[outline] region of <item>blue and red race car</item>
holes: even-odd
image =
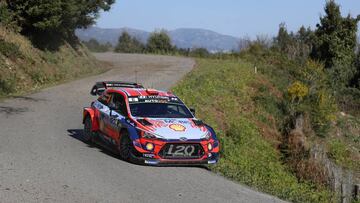
[[[201,121],[195,118],[195,111],[188,108],[178,97],[171,93],[152,89],[146,89],[141,85],[136,83],[122,82],[97,82],[93,87],[91,91],[92,95],[100,97],[92,103],[90,107],[84,108],[83,114],[84,132],[84,140],[88,142],[95,142],[112,149],[118,153],[122,159],[137,163],[153,165],[171,164],[216,164],[219,158],[219,142],[213,129]]]

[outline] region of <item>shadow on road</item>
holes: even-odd
[[[14,96],[11,98],[19,99],[32,102],[47,101],[46,99],[34,98],[35,97],[23,96]]]
[[[20,114],[28,111],[28,108],[22,107],[14,107],[4,106],[0,106],[0,114],[4,113],[7,116],[18,114]]]
[[[69,134],[68,135],[73,138],[78,140],[84,143],[90,148],[97,148],[103,153],[114,158],[121,160],[117,154],[116,156],[116,154],[105,147],[96,143],[89,143],[84,140],[83,133],[83,129],[69,129],[67,130]]]

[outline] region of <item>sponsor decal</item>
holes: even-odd
[[[173,124],[169,125],[169,128],[175,131],[182,132],[180,131],[185,131],[186,129],[186,127],[180,124]]]
[[[184,141],[183,142],[187,141],[187,138],[185,137],[180,137],[180,141]]]

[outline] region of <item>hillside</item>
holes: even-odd
[[[335,198],[330,190],[322,186],[318,186],[306,180],[299,180],[296,176],[283,161],[283,155],[279,150],[282,140],[277,121],[282,112],[276,105],[283,97],[283,93],[263,74],[254,74],[252,62],[241,59],[236,60],[232,59],[223,60],[209,59],[198,59],[196,68],[181,81],[173,90],[187,104],[197,109],[197,117],[214,127],[221,142],[221,161],[212,170],[230,178],[265,192],[293,202],[335,202]]]
[[[220,34],[209,30],[201,29],[181,28],[183,29],[179,29],[168,31],[168,33],[172,40],[173,44],[180,48],[205,48],[211,51],[229,51],[238,49],[238,43],[239,39],[235,37]],[[109,29],[105,29],[96,27],[92,27],[85,30],[84,29],[76,31],[76,35],[83,41],[87,41],[93,38],[97,40],[102,43],[110,42],[111,44],[116,45],[119,37],[123,31],[127,31],[131,36],[138,38],[141,42],[146,43],[150,33],[145,31],[129,28]]]
[[[21,94],[36,90],[42,87],[91,74],[98,73],[105,70],[88,52],[82,45],[71,46],[68,42],[61,46],[55,51],[42,50],[35,48],[31,42],[25,37],[19,34],[1,27],[0,28],[0,97],[3,96]]]
[[[197,109],[197,117],[214,127],[221,142],[221,161],[212,170],[232,179],[287,200],[294,202],[339,202],[340,196],[348,202],[354,197],[356,186],[360,180],[360,119],[356,109],[348,113],[341,112],[331,104],[331,98],[327,97],[324,90],[319,90],[321,100],[294,102],[291,96],[292,92],[300,93],[302,88],[296,80],[300,73],[309,77],[309,81],[320,77],[321,72],[316,68],[316,64],[309,63],[302,67],[299,63],[289,60],[272,50],[254,52],[250,47],[250,51],[245,51],[237,55],[220,56],[206,59],[197,59],[197,67],[181,81],[173,90],[187,104]],[[326,126],[326,130],[316,127],[320,125]],[[329,125],[325,125],[326,119],[330,120]],[[312,95],[305,95],[306,100]],[[256,74],[253,66],[257,67]]]

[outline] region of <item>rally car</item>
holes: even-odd
[[[122,159],[141,164],[153,165],[174,164],[183,164],[187,165],[192,164],[200,165],[205,164],[214,164],[218,162],[219,156],[219,142],[213,129],[201,121],[195,118],[195,111],[189,108],[176,96],[170,92],[161,91],[153,89],[146,89],[141,84],[126,82],[109,81],[107,82],[97,82],[91,90],[91,94],[99,98],[92,102],[90,107],[86,107],[83,111],[84,137],[85,142],[95,142],[111,149],[118,153]]]

